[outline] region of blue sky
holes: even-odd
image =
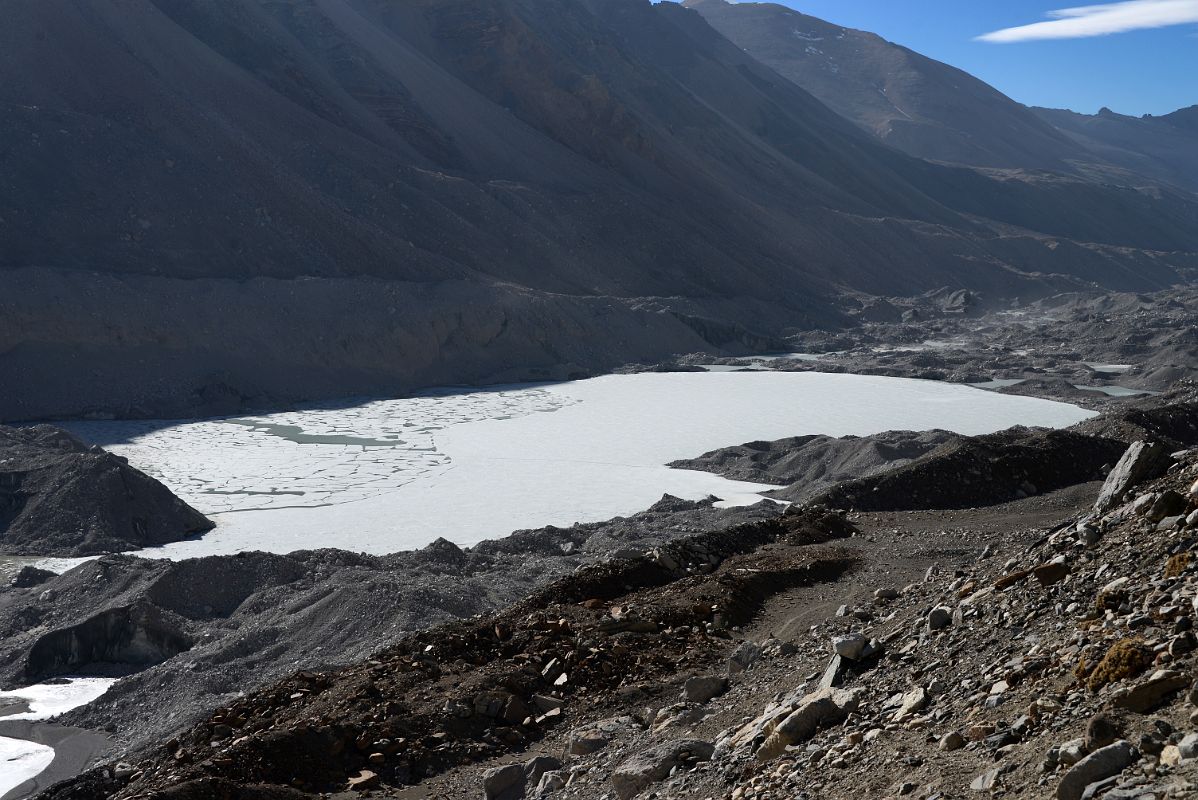
[[[1104,105],[1124,114],[1161,114],[1198,103],[1198,0],[1134,0],[1085,6],[1074,0],[902,0],[780,0],[795,9],[841,25],[873,31],[890,40],[970,72],[1022,103],[1094,113]],[[979,36],[1011,28],[1022,29],[994,37],[1002,41],[978,41]],[[1075,8],[1075,14],[1049,16],[1056,10]],[[1052,24],[1032,28],[1022,27],[1047,21]]]

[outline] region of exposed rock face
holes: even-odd
[[[697,458],[671,462],[671,467],[712,472],[733,480],[791,485],[793,490],[786,498],[797,502],[816,496],[824,490],[843,481],[866,477],[908,463],[955,437],[951,432],[934,430],[924,432],[892,431],[861,437],[800,436],[768,442],[758,441],[712,451]]]
[[[169,543],[211,529],[214,524],[171,493],[164,485],[128,465],[124,459],[87,445],[58,428],[44,425],[30,428],[0,427],[0,553],[32,555],[77,556],[119,551]]]
[[[133,606],[117,608],[102,612],[75,625],[56,630],[40,638],[30,650],[25,664],[24,679],[34,682],[58,675],[78,673],[82,669],[101,664],[117,664],[137,668],[159,663],[191,647],[192,642],[182,631],[165,619],[163,614],[154,606],[142,602]]]

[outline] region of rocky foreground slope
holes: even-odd
[[[214,524],[170,492],[164,485],[130,466],[125,459],[87,445],[61,429],[45,425],[27,428],[0,427],[0,554],[80,556],[142,548],[176,541],[212,528]]]
[[[298,669],[324,669],[359,661],[423,628],[505,607],[548,582],[613,554],[630,553],[700,532],[776,518],[782,509],[767,502],[751,508],[713,509],[711,503],[666,498],[639,515],[600,523],[517,532],[501,540],[482,542],[465,551],[443,538],[418,551],[378,557],[333,550],[273,554],[256,552],[175,562],[116,555],[88,562],[60,576],[42,574],[0,593],[0,687],[18,686],[75,674],[128,675],[97,702],[70,716],[72,722],[113,733],[112,753],[140,749],[192,724],[220,703]],[[159,710],[147,717],[146,707]]]
[[[1104,481],[1079,482],[995,505],[939,510],[877,507],[871,511],[795,505],[780,515],[710,529],[581,567],[498,613],[453,622],[404,638],[353,667],[301,672],[227,702],[195,727],[47,791],[45,798],[302,798],[324,793],[342,797],[638,797],[962,797],[1153,798],[1198,796],[1198,692],[1191,692],[1195,676],[1198,566],[1190,551],[1198,540],[1197,408],[1184,402],[1130,410],[1090,423],[1096,432],[1159,433],[1119,450]]]

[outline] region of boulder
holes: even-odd
[[[1087,755],[1088,751],[1084,737],[1066,742],[1058,747],[1058,759],[1059,763],[1065,766],[1071,766],[1079,761]]]
[[[1030,569],[1022,569],[1007,574],[997,580],[994,584],[994,589],[1001,591],[1024,581],[1028,579],[1034,572]]]
[[[952,619],[952,609],[945,606],[939,606],[932,609],[927,618],[927,623],[929,630],[935,631],[950,626]]]
[[[755,642],[745,641],[736,648],[729,658],[727,663],[728,675],[738,674],[748,669],[759,660],[762,654],[762,647]]]
[[[484,800],[516,800],[524,796],[525,780],[525,771],[522,764],[510,764],[500,767],[492,768],[485,771],[483,777],[483,788]]]
[[[1135,485],[1163,474],[1169,463],[1169,455],[1166,448],[1156,443],[1137,441],[1130,445],[1120,460],[1108,475],[1093,509],[1096,514],[1102,514],[1119,503],[1124,494]]]
[[[545,774],[560,770],[562,766],[561,762],[556,758],[548,756],[536,756],[523,764],[525,786],[538,786]]]
[[[1188,733],[1177,745],[1181,758],[1186,760],[1198,757],[1198,733]]]
[[[1168,518],[1182,518],[1189,509],[1189,501],[1176,491],[1168,490],[1160,494],[1148,509],[1145,515],[1149,521],[1159,523]],[[1179,527],[1176,522],[1170,527]]]
[[[946,752],[950,752],[963,748],[966,743],[964,737],[959,733],[954,731],[943,735],[938,742],[938,749]]]
[[[551,771],[542,775],[539,782],[536,787],[536,793],[538,796],[552,793],[564,788],[567,784],[567,776],[560,771]]]
[[[1062,778],[1057,789],[1057,800],[1081,800],[1088,786],[1120,773],[1136,760],[1136,752],[1127,740],[1119,740],[1090,754],[1071,767]]]
[[[633,797],[651,785],[667,778],[676,767],[709,760],[714,752],[713,744],[699,740],[685,739],[668,742],[638,753],[622,763],[612,772],[611,780],[617,795],[623,800]]]
[[[832,643],[833,652],[845,659],[856,660],[861,657],[868,643],[868,639],[860,633],[852,633],[832,638]]]
[[[347,788],[351,791],[363,791],[372,789],[377,787],[379,783],[379,776],[374,771],[363,769],[347,779]]]
[[[999,768],[992,768],[974,778],[970,785],[971,790],[975,792],[989,792],[994,789],[998,781],[1001,771]]]
[[[611,739],[622,731],[637,727],[636,721],[631,716],[621,716],[606,719],[586,725],[576,730],[569,740],[567,747],[570,754],[582,756],[588,755],[599,751],[606,747]]]
[[[828,664],[819,683],[819,689],[828,689],[837,685],[840,681],[840,674],[843,662],[842,656],[837,655],[833,655]]]
[[[925,707],[928,701],[927,691],[921,687],[916,687],[905,693],[902,698],[902,703],[894,718],[896,721],[901,720],[912,715],[921,710]]]
[[[1130,687],[1120,689],[1111,698],[1110,702],[1113,707],[1140,713],[1148,712],[1160,706],[1168,696],[1188,686],[1190,681],[1183,673],[1170,670],[1159,670],[1145,680]]]
[[[1068,575],[1069,569],[1063,557],[1059,557],[1047,563],[1040,565],[1033,570],[1033,573],[1042,586],[1047,587],[1060,582]]]
[[[728,690],[728,681],[727,677],[707,675],[709,676],[695,676],[690,678],[684,683],[683,696],[686,701],[696,703],[705,703]]]
[[[824,689],[803,698],[796,709],[780,721],[755,754],[758,761],[767,761],[781,754],[787,747],[808,740],[823,726],[840,722],[858,707],[863,690],[858,688],[852,690]]]

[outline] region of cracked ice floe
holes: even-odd
[[[434,436],[449,426],[479,419],[496,419],[555,410],[573,401],[538,388],[463,393],[439,392],[408,399],[370,401],[348,408],[318,408],[258,416],[167,424],[159,422],[84,422],[66,426],[89,441],[104,444],[174,490],[184,500],[208,514],[293,508],[310,508],[354,502],[379,495],[450,467],[449,458],[437,449]]]
[[[1016,424],[1066,426],[1093,414],[1073,406],[1033,398],[1006,396],[943,383],[868,376],[771,372],[732,373],[706,372],[609,376],[563,384],[368,402],[361,405],[160,426],[133,422],[80,423],[70,426],[79,434],[125,456],[218,522],[217,529],[201,538],[139,553],[147,556],[179,558],[259,549],[278,552],[328,547],[382,553],[420,547],[440,536],[465,545],[523,528],[601,520],[642,510],[667,493],[694,500],[713,494],[731,504],[759,502],[763,485],[730,481],[709,473],[668,469],[666,463],[730,444],[805,434],[860,435],[892,429],[945,428],[963,433],[986,433]]]

